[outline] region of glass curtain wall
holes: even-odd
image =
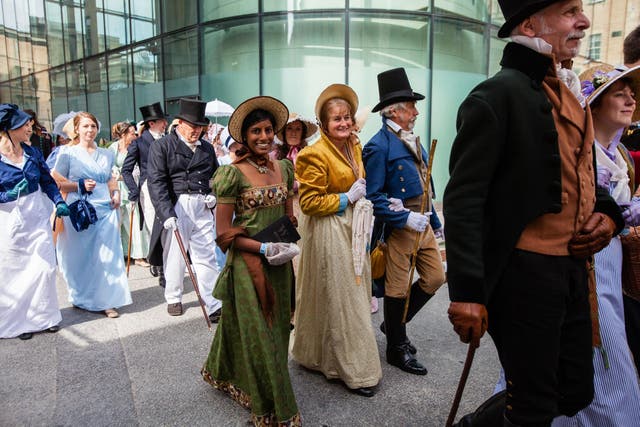
[[[139,106],[161,101],[168,114],[177,112],[179,97],[195,97],[207,101],[217,98],[234,106],[253,95],[264,94],[280,98],[294,111],[313,119],[315,101],[320,91],[330,83],[347,83],[357,91],[362,109],[370,108],[378,102],[377,73],[400,66],[406,69],[413,88],[428,98],[418,104],[420,114],[417,131],[426,147],[432,137],[439,140],[434,172],[439,198],[447,179],[448,152],[455,133],[455,118],[459,104],[473,86],[497,70],[504,41],[496,39],[496,30],[503,23],[497,0],[238,0],[0,0],[0,102],[17,102],[24,108],[36,108],[43,123],[48,126],[56,115],[72,110],[90,110],[103,123],[99,137],[110,139],[109,126],[119,120],[140,120]],[[371,113],[360,136],[365,143],[380,127],[380,115]],[[211,118],[226,124],[227,118]]]

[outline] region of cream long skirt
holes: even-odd
[[[378,349],[372,326],[370,310],[371,292],[370,266],[367,258],[361,284],[356,284],[351,245],[352,208],[348,207],[344,214],[319,217],[305,217],[301,223],[302,246],[296,287],[297,297],[296,317],[292,353],[293,359],[307,368],[320,371],[329,379],[340,379],[350,388],[373,387],[380,381],[382,374]]]

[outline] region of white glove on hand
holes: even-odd
[[[402,200],[394,198],[388,198],[389,204],[389,209],[394,212],[409,211],[409,209],[405,208],[403,204]]]
[[[207,209],[212,209],[216,207],[217,201],[216,197],[214,195],[210,194],[209,194],[204,197],[204,202]]]
[[[444,227],[437,228],[439,229],[434,230],[434,236],[438,239],[444,239]]]
[[[276,242],[274,243],[267,243],[267,247],[265,253],[265,257],[270,264],[275,266],[284,264],[292,259],[300,253],[300,248],[294,243],[290,243]]]
[[[430,212],[425,215],[414,212],[410,212],[406,224],[407,227],[414,231],[423,232],[428,224]]]
[[[170,217],[165,221],[163,225],[164,229],[172,231],[174,231],[178,229],[177,218],[175,217]]]
[[[354,182],[354,183],[349,190],[345,193],[351,205],[366,195],[366,182],[364,178],[361,178]]]

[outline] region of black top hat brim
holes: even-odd
[[[410,101],[415,101],[424,100],[425,96],[421,94],[411,91],[399,91],[395,93],[390,93],[385,96],[378,104],[373,107],[372,112],[377,112],[389,105],[396,103]]]
[[[511,16],[509,18],[505,17],[506,21],[501,27],[498,32],[498,38],[505,38],[510,36],[514,28],[520,24],[523,20],[548,6],[561,0],[541,0],[529,5],[525,5],[522,9]]]
[[[205,126],[209,125],[210,121],[209,119],[205,117],[203,118],[199,118],[189,117],[185,115],[177,114],[175,116],[176,119],[180,119],[188,122],[194,125],[201,126]]]

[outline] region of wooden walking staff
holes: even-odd
[[[129,272],[131,260],[132,235],[133,234],[132,230],[134,214],[135,206],[137,205],[133,204],[132,204],[130,216],[130,221],[128,247],[127,259],[126,274],[128,278],[129,276]]]
[[[210,331],[211,329],[211,324],[205,308],[204,303],[201,297],[199,289],[197,280],[193,271],[185,248],[179,231],[178,229],[175,229],[174,232],[178,245],[185,261],[186,266],[190,277],[193,284],[194,288],[196,294],[206,322]]]
[[[452,405],[448,418],[446,422],[445,427],[450,427],[453,425],[461,399],[470,371],[471,367],[474,357],[475,351],[479,344],[478,342],[471,341],[469,344],[466,358],[462,373],[460,379]]]
[[[409,273],[408,287],[407,289],[404,310],[402,319],[402,323],[405,324],[408,311],[413,276],[416,266],[417,253],[423,232],[418,232],[415,240],[411,258],[411,265]],[[421,203],[420,214],[424,215],[425,209],[426,206],[431,197],[430,188],[431,174],[437,139],[433,139],[430,147],[426,179]]]

